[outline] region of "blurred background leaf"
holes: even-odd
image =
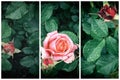
[[[16,2],[12,2],[8,7],[6,13],[6,18],[13,19],[18,19],[22,18],[22,16],[26,14],[28,11],[26,8],[26,4],[23,2],[18,2],[20,3]]]

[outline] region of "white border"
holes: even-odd
[[[81,0],[79,3],[79,78],[81,78]]]
[[[41,80],[41,2],[39,2],[39,77]]]

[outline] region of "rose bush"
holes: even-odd
[[[1,3],[2,9],[2,16],[1,25],[2,23],[1,29],[2,27],[1,34],[2,34],[1,38],[1,42],[2,62],[2,78],[38,78],[39,76],[39,2],[17,2],[13,1],[9,2],[6,1]],[[20,54],[15,54],[18,53]]]
[[[81,77],[84,78],[118,78],[119,69],[118,65],[119,61],[119,57],[118,44],[119,40],[118,33],[119,28],[117,27],[119,26],[118,21],[120,19],[114,19],[115,16],[118,15],[119,9],[118,6],[118,2],[93,2],[91,1],[89,2],[82,2],[81,5],[81,25],[82,23],[81,32],[81,52]],[[110,6],[116,6],[116,10],[112,7]],[[106,3],[108,4],[106,5],[105,3]],[[101,15],[101,17],[98,16]]]
[[[41,41],[42,39],[41,46],[41,52],[42,62],[41,64],[42,68],[41,70],[42,76],[40,77],[44,78],[49,77],[60,77],[58,76],[65,77],[70,77],[69,75],[69,74],[73,74],[71,77],[75,77],[78,78],[79,74],[78,75],[79,67],[79,53],[78,48],[80,47],[76,46],[79,44],[78,36],[79,37],[79,18],[78,14],[79,14],[78,2],[73,3],[61,2],[51,3],[53,2],[42,2],[41,11],[42,15],[41,13]],[[62,73],[66,75],[61,75]],[[75,74],[72,73],[75,72]]]

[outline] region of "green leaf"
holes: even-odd
[[[39,66],[39,56],[37,56],[35,57],[35,64],[38,66]],[[39,53],[39,52],[38,52]],[[38,54],[39,55],[39,54]]]
[[[30,35],[28,40],[29,44],[37,44],[39,43],[35,43],[39,41],[39,32],[34,32],[36,33],[33,33]]]
[[[89,75],[93,73],[95,68],[95,64],[92,62],[87,62],[87,61],[82,59],[81,62],[81,71],[83,75]]]
[[[38,13],[39,8],[37,7],[36,6],[34,3],[30,3],[32,4],[27,5],[27,9],[28,11],[23,17],[19,19],[18,23],[22,23],[22,24],[32,20],[34,19],[38,20],[39,18],[38,14],[39,12]],[[29,22],[30,24],[32,23],[30,22]],[[39,6],[38,4],[37,6]]]
[[[48,68],[50,69],[46,69],[42,70],[42,74],[44,74],[46,76],[52,77],[57,76],[55,75],[59,72],[57,70],[53,68]]]
[[[78,43],[79,42],[78,38],[73,32],[67,31],[63,31],[59,33],[67,34],[71,39],[74,43]]]
[[[14,44],[15,48],[16,48],[20,49],[22,46],[21,42],[19,38],[14,38]]]
[[[107,22],[106,23],[109,29],[110,28],[115,28],[115,24],[111,21]]]
[[[6,53],[3,53],[2,56],[2,58],[7,59],[11,57],[11,56]]]
[[[79,35],[79,23],[77,23],[73,25],[73,29],[76,34]]]
[[[112,54],[118,55],[118,44],[117,40],[110,36],[106,38],[106,47],[109,53]]]
[[[79,11],[74,5],[70,10],[70,12],[74,14],[79,13]]]
[[[34,75],[40,74],[39,73],[39,67],[35,65],[34,65],[29,68],[29,72]]]
[[[6,38],[10,36],[12,32],[11,33],[11,29],[8,24],[7,21],[3,20],[2,23],[2,38]]]
[[[27,11],[29,11],[27,15],[26,14],[27,18],[26,19],[30,21],[34,16],[36,14],[33,12],[36,12],[34,11],[38,9],[35,9],[35,5],[34,4],[30,4],[29,6],[29,10]]]
[[[30,56],[25,56],[27,57],[23,57],[20,61],[20,64],[25,67],[30,67],[34,65],[35,64],[34,57]]]
[[[25,31],[19,31],[18,34],[20,35],[24,35],[25,33]]]
[[[10,71],[12,69],[12,65],[7,59],[3,58],[2,59],[2,70],[5,71]]]
[[[101,41],[93,40],[89,40],[84,46],[83,50],[83,54],[85,58],[88,62],[96,61],[101,55],[101,52],[103,48],[105,45],[105,40],[104,39]]]
[[[109,74],[113,72],[117,69],[118,65],[118,58],[112,55],[106,54],[108,55],[104,55],[99,58],[99,59],[96,63],[97,72],[102,74],[105,75],[111,75]]]
[[[76,15],[75,15],[71,16],[71,17],[74,22],[78,21],[79,17]]]
[[[17,40],[18,38],[20,42],[21,41],[25,39],[25,36],[21,35],[16,35],[15,37]]]
[[[54,68],[54,69],[59,70],[61,70],[65,64],[65,62],[63,61],[58,63],[57,63]]]
[[[62,70],[67,71],[65,72],[70,72],[74,70],[77,66],[79,63],[79,59],[76,59],[76,60],[69,64],[65,64],[62,68]]]
[[[11,41],[9,37],[5,38],[2,38],[2,42],[8,43],[7,42]]]
[[[91,24],[91,36],[96,39],[97,38],[102,38],[107,36],[108,34],[108,28],[105,22],[101,20],[95,19],[94,18],[94,23]]]
[[[114,38],[118,39],[118,26],[115,30],[114,34]]]
[[[94,7],[92,8],[90,8],[90,14],[92,18],[97,18],[98,17],[97,12],[98,14],[99,9]],[[96,14],[94,14],[95,12]],[[92,13],[93,13],[93,14],[92,15]]]
[[[41,38],[46,37],[47,33],[45,29],[45,26],[41,26],[41,33],[42,31],[41,37],[43,37]]]
[[[23,54],[33,54],[33,52],[31,48],[32,47],[25,47],[21,50],[25,53]]]
[[[38,22],[34,19],[32,19],[32,20],[25,23],[24,26],[25,31],[27,31],[29,33],[33,33],[39,30],[39,26]]]
[[[23,15],[25,15],[28,11],[26,7],[27,5],[25,3],[21,2],[13,2],[9,5],[8,5],[5,18],[14,19],[19,19],[23,17]]]
[[[68,26],[71,30],[73,28],[74,22],[72,20],[71,22],[69,22]]]
[[[41,14],[41,23],[45,22],[47,20],[51,17],[53,12],[54,6],[50,4],[45,4],[43,5],[41,11],[42,9]]]
[[[90,34],[91,30],[91,25],[89,23],[85,22],[82,23],[82,27],[83,31],[87,34]]]
[[[118,78],[119,74],[119,71],[114,71],[116,72],[112,72],[110,75],[111,78]]]
[[[51,18],[45,22],[45,28],[47,32],[57,31],[56,30],[58,29],[58,25],[56,20],[53,18]]]
[[[61,3],[60,4],[60,8],[62,8],[64,10],[68,9],[70,6],[69,4],[63,2]]]

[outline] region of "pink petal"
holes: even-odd
[[[51,42],[62,37],[59,36],[59,34],[53,34],[55,35],[51,36],[49,42]]]
[[[54,35],[59,33],[56,31],[54,31],[49,33],[46,35],[52,37]]]
[[[74,53],[69,53],[68,58],[63,61],[66,63],[72,63],[70,62],[74,61],[75,58]]]
[[[53,56],[53,58],[55,61],[62,60],[62,56]]]
[[[70,51],[73,52],[79,47],[76,45],[74,45],[72,50]]]
[[[59,34],[63,37],[61,38],[65,38],[67,41],[69,45],[69,48],[65,53],[66,56],[69,52],[70,53],[74,46],[73,41],[65,34]]]
[[[42,59],[48,58],[49,56],[46,52],[44,48],[42,47],[41,47]]]
[[[47,36],[44,41],[43,43],[43,47],[47,49],[49,46],[48,42],[49,43],[50,36]]]
[[[58,37],[55,40],[52,41],[52,40],[50,40],[50,42],[49,42],[49,48],[55,51],[56,51],[56,43],[58,39],[61,39]],[[51,39],[51,38],[50,38]]]
[[[41,48],[42,55],[42,59],[49,58],[53,57],[52,56],[53,53],[54,55],[54,51],[50,49],[47,49]]]
[[[55,32],[48,33],[46,38],[45,39],[43,43],[43,47],[46,48],[50,47],[49,46],[50,39],[53,35],[57,34],[57,31],[53,31]]]

